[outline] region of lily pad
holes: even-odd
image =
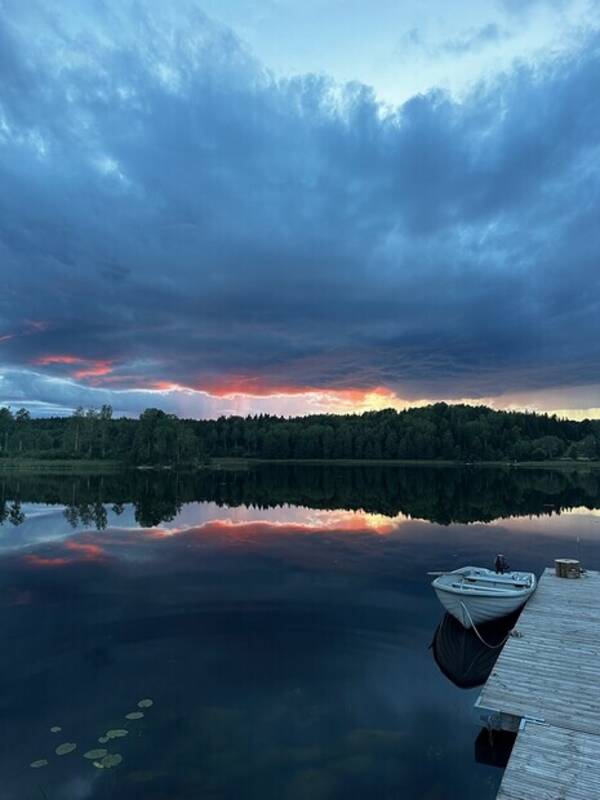
[[[33,768],[40,768],[48,765],[48,763],[47,759],[40,759],[30,763],[30,767]]]
[[[98,749],[93,749],[86,752],[83,757],[87,759],[96,760],[100,759],[107,755],[108,751],[102,748],[96,748]]]
[[[99,762],[102,766],[102,768],[111,768],[116,766],[122,762],[122,756],[119,754],[108,754]]]
[[[99,737],[98,742],[102,744],[104,744],[108,742],[110,737],[106,736],[103,736]]]
[[[139,711],[137,712],[131,712],[126,715],[126,719],[131,720],[136,720],[140,719],[144,717],[144,713]]]
[[[111,739],[121,738],[128,735],[129,731],[125,729],[112,729],[106,732],[105,737],[107,741]]]
[[[55,751],[58,756],[61,756],[70,753],[75,750],[77,746],[76,743],[69,742],[65,742],[57,747]]]
[[[139,708],[149,708],[153,706],[154,705],[154,701],[150,698],[146,698],[139,701],[137,704]]]
[[[54,726],[50,728],[50,732],[53,733],[58,733],[62,731],[62,728],[59,726]]]

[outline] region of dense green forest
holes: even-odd
[[[410,466],[377,464],[329,465],[266,463],[239,470],[160,471],[131,469],[104,474],[60,475],[49,473],[37,475],[12,471],[0,475],[0,523],[19,525],[25,521],[24,503],[45,503],[63,506],[66,519],[74,526],[107,528],[110,512],[120,516],[131,503],[136,522],[145,527],[174,519],[187,502],[210,502],[229,507],[247,506],[267,508],[291,504],[310,508],[360,510],[393,517],[399,513],[440,523],[486,521],[509,516],[548,515],[576,507],[600,508],[600,473],[596,470],[569,470],[456,467],[424,465]]]
[[[495,411],[483,406],[437,404],[398,412],[392,409],[355,415],[315,415],[290,419],[265,415],[242,417],[233,416],[210,420],[183,419],[156,409],[146,409],[138,419],[114,418],[110,405],[97,410],[77,409],[71,417],[31,418],[26,410],[0,409],[0,458],[71,459],[104,459],[138,465],[167,464],[199,464],[216,457],[283,459],[383,459],[476,461],[537,461],[563,459],[592,460],[600,458],[600,421],[585,420],[578,422],[541,414]]]

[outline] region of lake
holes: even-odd
[[[464,681],[431,645],[443,615],[425,573],[471,563],[491,566],[496,553],[503,552],[513,568],[540,572],[558,556],[580,557],[587,568],[600,568],[600,472],[484,468],[266,465],[246,469],[177,474],[167,470],[102,475],[0,474],[0,618],[3,641],[0,669],[0,800],[39,800],[221,798],[340,800],[365,798],[494,799],[502,775],[475,722],[472,707],[479,691],[472,665],[490,657],[475,651]],[[104,758],[104,749],[123,758],[112,767]],[[441,628],[443,636],[461,637],[451,626]]]

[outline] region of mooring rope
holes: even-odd
[[[466,606],[462,600],[459,601],[464,613],[465,613],[476,635],[483,645],[490,649],[498,649],[502,647],[506,642],[513,632],[513,629],[510,630],[499,644],[495,645],[490,644],[486,642],[479,632]]]

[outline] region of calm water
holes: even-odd
[[[482,800],[494,797],[503,772],[476,759],[475,744],[479,731],[471,711],[479,689],[457,687],[439,670],[429,646],[443,614],[424,573],[467,563],[487,564],[502,551],[513,567],[540,572],[556,555],[580,556],[589,568],[600,568],[600,476],[596,473],[560,473],[476,469],[267,467],[248,471],[177,475],[166,472],[82,477],[0,477],[0,627],[3,637],[0,665],[0,799],[5,800],[260,798],[327,800],[365,797]],[[127,729],[128,735],[104,745],[124,758],[119,766],[101,770],[82,757],[108,729]],[[155,701],[139,720],[125,719],[143,697]],[[77,743],[77,749],[59,758],[53,750],[64,742]],[[30,762],[47,758],[49,765],[32,770]]]

